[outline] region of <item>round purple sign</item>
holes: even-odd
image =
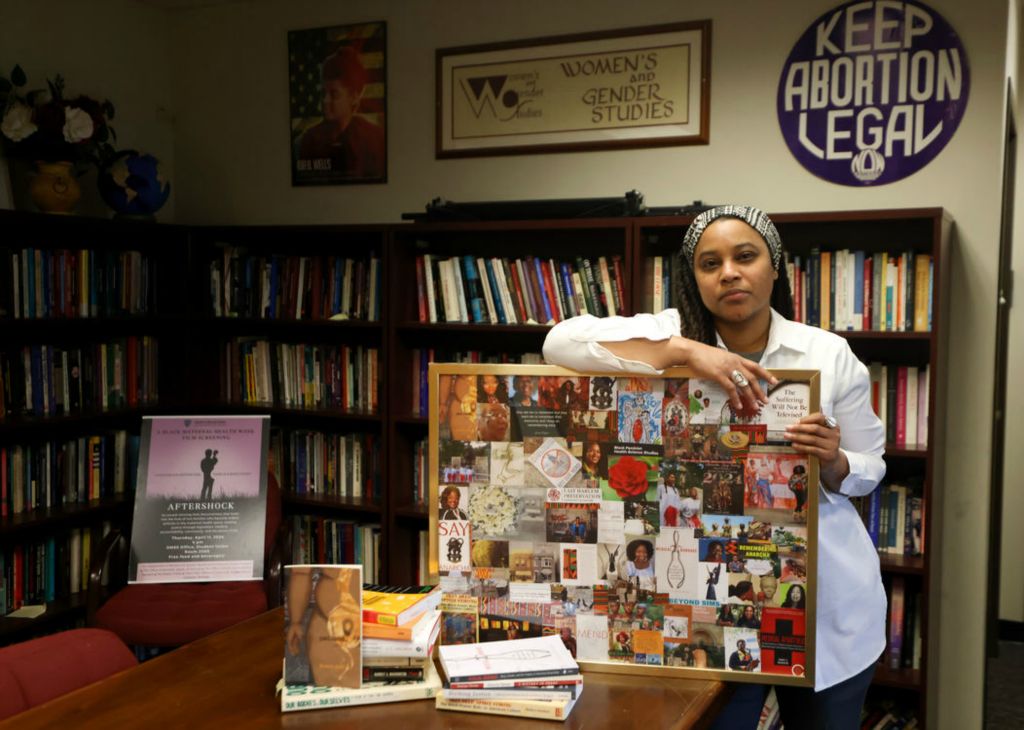
[[[780,128],[790,150],[805,168],[822,178],[838,184],[864,186],[891,183],[915,173],[936,157],[954,135],[966,108],[969,92],[969,70],[966,53],[956,31],[934,10],[917,1],[877,0],[849,2],[820,16],[799,38],[788,58],[778,84],[777,105]]]

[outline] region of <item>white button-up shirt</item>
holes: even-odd
[[[885,429],[871,408],[869,372],[850,349],[846,340],[832,333],[785,319],[772,309],[768,342],[760,361],[761,367],[783,369],[812,369],[820,371],[820,411],[837,419],[841,430],[840,447],[848,459],[850,471],[837,494],[819,486],[817,617],[815,691],[821,691],[861,672],[878,659],[885,647],[886,598],[881,579],[878,555],[857,512],[847,497],[868,495],[885,475],[884,451]],[[668,309],[656,314],[600,318],[588,314],[561,322],[548,333],[543,350],[546,362],[585,372],[661,373],[649,364],[617,357],[599,343],[641,338],[659,342],[681,333],[678,309]]]

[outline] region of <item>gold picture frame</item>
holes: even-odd
[[[719,386],[679,367],[657,376],[577,372],[552,365],[431,364],[429,368],[429,572],[445,591],[442,641],[458,642],[561,633],[584,671],[687,677],[814,687],[817,545],[818,462],[780,443],[783,426],[819,409],[820,386],[818,370],[772,370],[779,383],[771,389],[768,406],[751,418],[733,412]]]
[[[439,49],[436,53],[436,157],[441,158],[709,144],[709,117],[711,20],[679,23]]]

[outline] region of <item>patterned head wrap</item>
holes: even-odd
[[[766,242],[771,256],[773,268],[778,269],[782,256],[782,244],[778,231],[767,215],[759,209],[749,206],[725,205],[712,208],[698,215],[690,225],[684,237],[682,251],[692,268],[695,249],[700,238],[708,226],[720,217],[727,216],[742,220],[756,230]]]

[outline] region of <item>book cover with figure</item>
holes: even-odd
[[[202,417],[145,417],[142,422],[128,579],[130,583],[156,583],[263,580],[267,498],[269,416],[206,416]]]
[[[362,682],[362,565],[290,565],[284,567],[286,588],[285,601],[284,652],[285,683],[290,684],[313,684],[319,686],[359,688]]]

